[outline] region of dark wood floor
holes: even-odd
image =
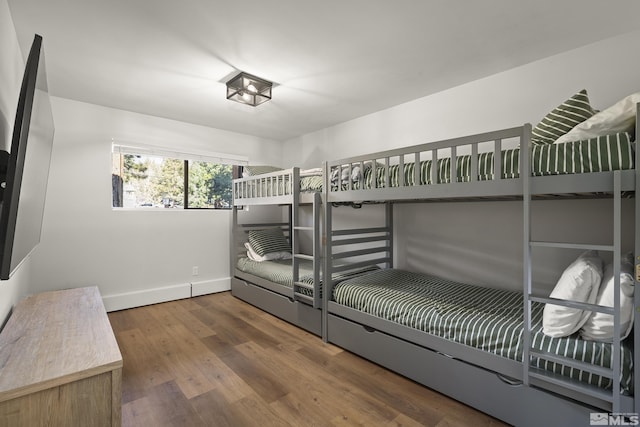
[[[110,313],[110,319],[124,359],[122,417],[124,426],[350,426],[500,426],[504,424],[492,418],[332,345],[235,298],[228,292]]]

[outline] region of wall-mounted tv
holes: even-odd
[[[0,151],[0,280],[7,280],[40,242],[45,200],[54,133],[53,117],[49,98],[41,36],[35,35],[26,63],[20,92],[13,131],[10,152]]]

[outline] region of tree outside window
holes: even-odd
[[[113,207],[138,208],[220,209],[230,208],[232,201],[232,183],[234,166],[203,161],[186,160],[152,155],[114,152],[112,177]]]

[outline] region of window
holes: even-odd
[[[232,159],[181,153],[173,153],[145,148],[125,147],[114,144],[112,175],[112,206],[118,208],[161,208],[194,209],[229,209],[232,204],[232,179],[238,176],[240,169],[237,164],[245,163],[242,158]]]

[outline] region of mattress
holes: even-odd
[[[238,259],[237,268],[242,271],[267,280],[271,282],[277,283],[290,288],[293,287],[293,275],[292,260],[277,260],[258,262],[252,260],[246,257],[242,257]],[[300,260],[299,275],[300,281],[312,285],[313,283],[313,265],[312,261],[306,260]]]
[[[559,175],[634,169],[634,143],[629,133],[624,132],[581,141],[544,145],[533,145],[531,155],[531,176]],[[502,149],[501,177],[505,179],[519,177],[520,163],[520,149]],[[478,153],[478,180],[494,180],[494,152]],[[358,172],[351,175],[354,189],[373,189],[373,169],[370,161],[364,165],[364,175]],[[471,178],[471,155],[461,155],[456,157],[456,182],[469,182]],[[447,157],[437,160],[437,183],[449,183],[451,179],[451,159]],[[432,184],[432,160],[420,161],[420,185]],[[415,184],[415,162],[408,162],[403,164],[404,183],[407,187]],[[400,165],[389,165],[389,187],[400,187]],[[386,187],[386,177],[384,165],[376,163],[376,188]],[[337,173],[332,171],[332,190],[337,190]],[[341,179],[342,189],[347,189],[347,179]]]
[[[393,322],[513,360],[522,361],[523,297],[521,293],[469,285],[422,274],[393,269],[386,269],[368,273],[343,281],[334,287],[333,298],[335,302]],[[610,368],[612,363],[612,344],[584,340],[575,335],[563,338],[550,338],[542,333],[542,320],[543,304],[532,303],[532,347],[586,362]],[[611,379],[537,358],[532,365],[604,388],[612,388]],[[632,369],[633,361],[631,347],[622,342],[622,369],[621,390],[626,394],[632,394]]]
[[[237,264],[237,268],[242,271],[289,288],[293,287],[293,275],[292,260],[277,260],[258,262],[252,260],[246,257],[239,257]],[[299,266],[299,281],[309,285],[314,285],[313,274],[313,261],[301,259]],[[377,267],[369,266],[333,275],[334,280],[343,280],[367,272],[377,269]],[[313,296],[313,291],[305,288],[300,288],[300,293],[309,296]]]

